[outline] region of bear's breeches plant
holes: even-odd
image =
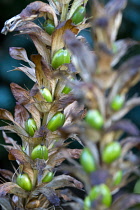
[[[134,193],[123,190],[130,182],[139,178],[139,169],[140,157],[131,149],[139,146],[140,142],[140,129],[132,122],[126,118],[126,114],[135,107],[140,105],[140,97],[136,94],[130,98],[128,94],[132,87],[139,82],[140,74],[140,55],[138,54],[127,59],[123,60],[127,50],[137,44],[132,40],[116,40],[124,9],[127,4],[127,0],[110,0],[105,6],[97,0],[93,0],[91,6],[91,14],[86,13],[88,0],[51,0],[46,3],[39,1],[32,2],[17,15],[6,21],[1,33],[6,34],[12,32],[29,36],[35,45],[37,53],[28,57],[25,49],[21,47],[10,47],[9,53],[12,58],[24,61],[27,65],[16,67],[13,71],[22,71],[35,83],[30,90],[13,83],[10,85],[13,95],[17,102],[13,114],[7,110],[0,108],[0,119],[6,121],[4,126],[0,127],[5,141],[4,147],[8,152],[9,163],[15,161],[19,166],[11,171],[4,169],[0,169],[0,173],[3,181],[0,185],[0,205],[2,209],[19,209],[23,210],[34,209],[46,209],[50,210],[57,209],[92,210],[125,210],[140,203],[140,196],[138,190],[138,182],[136,183]],[[90,29],[94,44],[93,50],[88,47],[84,38],[79,33],[86,28]],[[16,140],[10,137],[9,131],[18,135],[21,139],[22,145],[18,144]],[[33,21],[41,17],[42,24],[38,25]],[[79,148],[69,146],[75,140]],[[74,188],[78,188],[78,194],[74,193]]]

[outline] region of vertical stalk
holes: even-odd
[[[34,170],[36,169],[32,170],[34,171],[34,182],[31,184],[33,184],[33,188],[35,188],[36,185],[38,180],[37,181],[38,175],[38,170]]]
[[[68,10],[68,8],[69,4],[63,4],[62,9],[61,17],[61,21],[65,21],[66,19],[67,14]]]

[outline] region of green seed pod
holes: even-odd
[[[70,54],[67,50],[61,49],[57,51],[54,55],[52,59],[52,63],[51,64],[54,69],[56,69],[63,64],[70,63]]]
[[[45,21],[43,25],[45,31],[50,35],[54,32],[55,28],[55,26],[53,20],[48,19],[48,20]]]
[[[52,102],[53,100],[52,96],[50,92],[47,88],[42,88],[40,91],[42,95],[47,102]]]
[[[44,145],[37,145],[33,150],[31,154],[31,157],[33,160],[37,158],[42,159],[43,159],[47,160],[48,158],[48,150],[46,146]]]
[[[19,174],[17,177],[16,181],[18,185],[22,188],[27,191],[31,191],[32,189],[32,184],[30,179],[28,175],[26,174]]]
[[[85,172],[90,173],[96,170],[95,161],[93,156],[88,148],[84,148],[81,154],[80,158],[80,162],[83,167],[84,171],[87,171]]]
[[[54,176],[52,172],[48,172],[44,178],[43,177],[42,182],[48,182],[52,181],[52,180]]]
[[[69,86],[65,86],[62,91],[62,93],[67,94],[72,90]],[[74,81],[74,78],[72,77],[68,78],[72,81]]]
[[[120,171],[117,171],[113,177],[113,181],[114,185],[119,185],[121,183],[123,175],[122,170],[118,170]]]
[[[85,7],[81,6],[79,6],[74,13],[72,17],[72,22],[76,25],[83,21],[84,17],[85,17],[86,11]]]
[[[133,192],[134,190],[134,193],[140,194],[140,180],[139,178],[135,184],[134,188]]]
[[[28,118],[30,119],[26,120],[25,124],[25,128],[26,132],[31,136],[34,136],[34,134],[37,129],[36,123],[34,119],[32,118]]]
[[[116,43],[113,43],[112,46],[112,51],[113,53],[117,53],[118,50],[117,47]]]
[[[111,163],[118,158],[121,154],[121,147],[119,142],[112,142],[110,143],[106,146],[102,152],[102,159],[104,162],[109,164],[110,163]]]
[[[112,109],[112,110],[117,111],[118,111],[122,108],[124,104],[125,98],[123,95],[116,95],[114,99],[112,101],[110,105]]]
[[[21,147],[21,148],[24,153],[26,151],[26,147],[24,146]]]
[[[112,199],[111,193],[109,187],[108,189],[107,185],[103,184],[95,186],[91,189],[91,190],[89,194],[89,196],[91,200],[92,201],[93,201],[101,197],[101,201],[103,205],[104,204],[107,208],[108,207],[111,205]]]
[[[62,89],[62,93],[67,94],[72,90],[69,86],[65,86],[63,90]]]
[[[59,112],[55,114],[50,120],[47,125],[47,128],[52,131],[56,131],[58,128],[62,127],[65,121],[65,115],[63,113]]]
[[[84,200],[84,210],[91,210],[91,201],[89,196],[86,196]]]
[[[102,116],[99,112],[98,110],[89,110],[86,115],[85,119],[88,124],[92,127],[96,129],[101,129],[103,127],[104,121],[103,117]]]

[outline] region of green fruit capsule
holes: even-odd
[[[65,86],[62,91],[62,93],[67,94],[72,90],[69,86]],[[74,78],[72,77],[69,79],[72,81],[74,81]]]
[[[21,148],[24,153],[26,150],[25,146],[22,146]]]
[[[37,145],[33,150],[31,154],[31,157],[33,160],[37,158],[42,159],[43,159],[47,160],[48,158],[48,150],[46,146],[44,145]]]
[[[112,110],[117,111],[118,111],[123,107],[125,99],[124,95],[116,95],[114,99],[112,101],[110,107],[111,105]]]
[[[40,91],[42,95],[47,102],[52,102],[53,100],[52,96],[50,92],[47,88],[42,88]]]
[[[136,184],[135,182],[134,191],[133,189],[134,193],[140,194],[140,179],[138,180],[137,180]]]
[[[119,142],[112,142],[110,143],[106,146],[102,152],[102,159],[104,162],[109,164],[110,163],[111,163],[118,158],[119,158],[119,157],[121,154],[121,147]]]
[[[93,156],[88,148],[84,148],[81,154],[80,158],[80,162],[85,172],[90,173],[96,170],[95,161]]]
[[[113,178],[113,181],[114,185],[119,185],[121,183],[123,175],[122,170],[118,170],[120,171],[116,172]]]
[[[76,25],[83,21],[84,17],[85,17],[86,11],[85,7],[81,6],[79,6],[74,13],[72,17],[72,22]]]
[[[112,199],[111,193],[109,187],[108,189],[107,185],[103,184],[95,186],[91,189],[91,190],[89,194],[90,200],[93,201],[101,198],[101,200],[102,204],[103,204],[107,207],[109,207],[111,205]]]
[[[52,181],[52,180],[54,176],[52,172],[48,172],[46,176],[42,179],[42,182],[48,182]]]
[[[27,191],[31,191],[32,189],[32,184],[30,179],[28,175],[26,174],[19,174],[17,177],[16,181],[19,186],[23,189]]]
[[[102,116],[99,112],[98,110],[89,110],[86,115],[85,119],[88,124],[92,127],[96,129],[101,129],[103,127],[104,121],[103,117]]]
[[[116,43],[113,43],[112,46],[112,51],[113,53],[117,53],[118,50],[117,47]]]
[[[28,118],[30,119],[26,120],[25,125],[25,129],[27,133],[31,136],[34,136],[34,134],[37,129],[36,123],[33,118]]]
[[[67,94],[73,89],[69,88],[71,87],[65,86],[63,90],[62,89],[62,93]]]
[[[65,115],[63,113],[59,112],[55,114],[50,120],[47,125],[47,128],[52,131],[56,131],[58,128],[62,127],[65,121]]]
[[[70,54],[67,50],[61,49],[57,51],[54,55],[52,59],[52,60],[51,64],[54,69],[56,69],[63,64],[70,63]]]
[[[52,35],[53,31],[54,33],[55,27],[53,20],[48,19],[48,20],[45,21],[43,25],[45,31],[50,35]]]
[[[91,201],[89,196],[86,196],[84,200],[84,210],[91,210]]]

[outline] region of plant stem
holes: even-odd
[[[66,17],[68,9],[69,4],[63,4],[62,9],[61,17],[61,21],[67,20],[66,19]]]

